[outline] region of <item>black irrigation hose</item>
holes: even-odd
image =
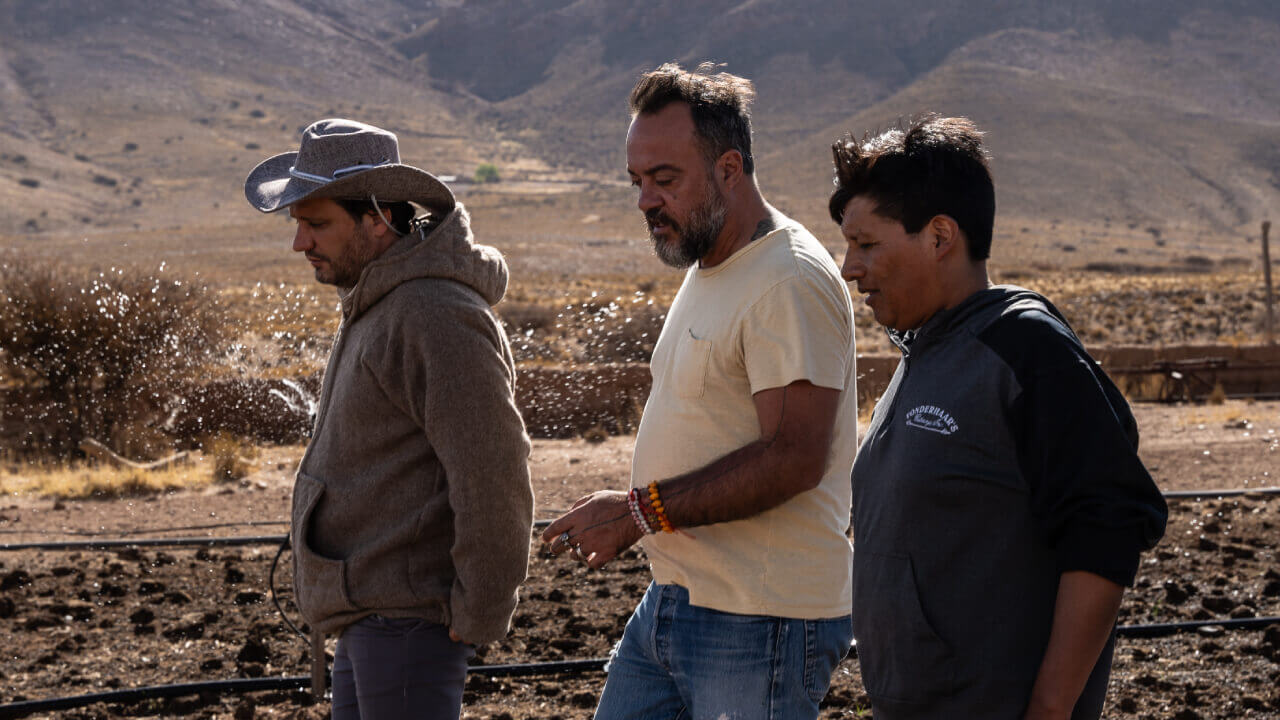
[[[280,559],[285,550],[290,548],[290,540],[287,535],[279,546],[270,566],[268,577],[268,583],[272,602],[277,611],[288,627],[306,643],[310,644],[310,640],[289,618],[280,604],[277,595],[275,581],[275,573]]]
[[[0,535],[24,534],[41,535],[65,535],[85,537],[117,536],[121,535],[130,536],[167,532],[216,529],[232,527],[262,526],[273,525],[288,525],[289,521],[245,521],[176,527],[154,528],[135,528],[123,530],[108,530],[92,531],[67,529],[61,530],[32,530],[0,529]]]
[[[124,547],[233,546],[260,544],[277,545],[287,540],[287,535],[269,535],[263,536],[196,538],[178,538],[143,540],[101,540],[37,543],[0,544],[0,551],[40,550],[105,549]],[[1257,495],[1280,495],[1280,486],[1213,490],[1168,491],[1161,494],[1168,499],[1201,499]],[[185,528],[159,528],[131,531],[136,534],[174,530],[202,529],[206,526],[192,526]],[[32,531],[0,530],[0,534],[36,533],[51,534],[59,531]],[[286,524],[283,520],[259,523],[237,523],[206,527],[214,527],[253,524]],[[551,524],[553,520],[538,520],[533,523],[533,528],[544,528]],[[78,534],[83,535],[111,533],[91,533],[80,531],[66,531],[62,534]]]
[[[19,718],[36,713],[70,709],[98,703],[134,703],[157,698],[170,698],[207,692],[230,693],[243,693],[261,691],[294,689],[309,686],[309,678],[282,677],[278,678],[257,678],[214,681],[145,687],[84,695],[16,702],[0,706],[0,718]]]
[[[283,534],[263,536],[217,537],[199,538],[176,538],[117,540],[99,540],[43,543],[39,542],[0,545],[0,551],[37,550],[58,550],[91,549],[96,550],[131,547],[234,546],[278,544],[286,538]]]
[[[295,676],[282,678],[238,679],[146,687],[102,693],[13,703],[0,706],[0,718],[20,718],[34,713],[69,709],[99,703],[129,703],[158,698],[169,698],[211,692],[233,694],[274,690],[304,689],[310,686],[310,676]],[[467,673],[496,677],[524,677],[560,674],[585,674],[603,671],[607,658],[588,659],[550,662],[470,666]],[[1164,636],[1215,626],[1228,630],[1258,628],[1280,624],[1280,616],[1121,626],[1117,628],[1117,636],[1147,638]],[[856,644],[852,654],[856,656]]]
[[[311,676],[290,676],[292,677],[237,679],[145,687],[76,696],[62,697],[0,705],[0,718],[21,718],[36,713],[70,709],[98,703],[134,703],[157,698],[170,698],[203,693],[236,694],[274,690],[296,690],[310,688]],[[562,674],[583,674],[602,671],[608,658],[516,664],[469,666],[467,673],[491,677],[523,677]]]
[[[1274,624],[1280,626],[1280,616],[1266,616],[1264,617],[1224,619],[1166,623],[1130,625],[1117,627],[1117,636],[1148,638],[1168,636],[1174,634],[1193,631],[1208,627],[1219,627],[1226,630],[1263,628]]]
[[[202,538],[178,538],[101,540],[0,544],[0,552],[26,550],[67,550],[84,549],[97,550],[124,547],[237,546],[262,544],[267,545],[277,545],[287,540],[287,535],[267,535],[261,536],[216,537]],[[538,520],[533,523],[534,529],[549,526],[553,520]],[[138,532],[158,532],[166,529],[153,529]],[[28,531],[11,531],[15,533]]]
[[[1255,495],[1275,495],[1280,494],[1280,487],[1272,487],[1228,489],[1224,490],[1207,490],[1173,491],[1164,492],[1163,497],[1171,499],[1197,499]]]

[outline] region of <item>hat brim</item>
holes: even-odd
[[[379,202],[412,202],[443,214],[453,209],[457,202],[450,189],[432,174],[415,167],[401,164],[385,165],[344,176],[326,184],[293,177],[288,170],[294,166],[298,153],[290,152],[275,156],[261,163],[251,171],[245,182],[245,197],[252,206],[264,213],[277,212],[305,199],[316,198],[368,198],[375,195]]]

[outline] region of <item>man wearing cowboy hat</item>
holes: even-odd
[[[490,306],[502,298],[508,281],[506,263],[496,249],[474,243],[467,213],[448,188],[430,173],[401,163],[395,134],[348,120],[317,121],[304,131],[299,151],[277,155],[256,166],[245,182],[246,199],[262,213],[287,209],[298,224],[292,250],[304,253],[319,282],[338,286],[343,318],[327,365],[312,437],[298,468],[294,491],[291,534],[297,604],[314,631],[340,634],[333,669],[333,718],[458,718],[471,644],[494,641],[506,635],[526,570],[532,507],[527,461],[530,445],[513,398],[514,364],[506,337]]]

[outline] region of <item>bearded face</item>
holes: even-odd
[[[713,181],[709,177],[703,188],[702,199],[689,213],[683,221],[676,220],[661,208],[653,208],[645,213],[645,219],[656,253],[660,260],[669,266],[682,269],[690,266],[710,253],[724,225],[727,209],[723,196]]]
[[[335,257],[331,257],[327,268],[316,267],[316,280],[322,283],[335,285],[342,288],[350,288],[355,286],[364,267],[373,260],[377,258],[379,254],[369,233],[363,225],[357,223],[353,230],[351,241],[344,245]]]

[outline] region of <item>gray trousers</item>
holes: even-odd
[[[468,660],[474,655],[473,645],[452,642],[445,626],[416,619],[396,619],[373,615],[345,628],[338,642],[332,674],[332,720],[402,720],[406,719],[455,720],[459,719]]]

